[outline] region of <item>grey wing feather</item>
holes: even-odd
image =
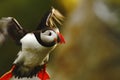
[[[5,40],[8,35],[18,44],[20,44],[20,40],[26,33],[26,32],[20,25],[15,18],[11,17],[8,17],[0,19],[0,44],[2,44]]]

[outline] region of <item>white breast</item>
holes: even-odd
[[[20,41],[22,44],[22,49],[30,48],[33,49],[38,49],[42,47],[44,47],[40,45],[35,36],[33,33],[29,33],[25,35]]]
[[[54,50],[52,49],[56,46],[52,47],[45,47],[40,44],[39,43],[36,38],[34,34],[33,33],[29,33],[25,35],[20,41],[22,44],[22,49],[20,52],[19,50],[18,57],[14,62],[14,63],[18,63],[22,61],[24,62],[24,65],[31,67],[35,67],[33,66],[44,64],[43,59],[44,61],[47,55],[48,55],[51,50]]]

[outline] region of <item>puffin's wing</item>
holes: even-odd
[[[41,20],[40,24],[38,25],[37,30],[39,30],[49,27],[54,28],[58,27],[55,25],[59,24],[63,24],[60,22],[63,21],[64,17],[63,16],[59,11],[52,7],[51,8],[46,14],[45,14]]]
[[[2,44],[5,40],[8,35],[14,40],[16,40],[14,41],[18,44],[20,44],[20,40],[26,33],[26,32],[20,25],[15,18],[11,17],[3,17],[5,18],[1,18],[0,21],[0,44]]]

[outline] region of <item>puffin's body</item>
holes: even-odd
[[[10,17],[6,18],[2,18],[0,21],[0,31],[1,35],[3,35],[4,39],[7,35],[7,34],[11,36],[15,42],[19,45],[21,45],[21,49],[18,53],[18,57],[16,59],[13,63],[13,66],[9,72],[8,72],[0,78],[0,80],[35,80],[44,80],[49,79],[49,75],[45,72],[46,64],[48,61],[50,52],[56,47],[57,43],[63,43],[65,42],[63,37],[60,33],[58,28],[56,26],[54,22],[55,21],[57,21],[59,23],[62,16],[58,11],[53,8],[52,8],[42,19],[39,25],[36,30],[32,32],[28,32],[23,29],[14,18]],[[1,41],[3,42],[2,39]]]
[[[43,65],[44,63],[42,60],[44,59],[41,59],[45,57],[43,56],[47,56],[50,51],[55,47],[55,45],[51,47],[47,47],[43,46],[40,44],[39,43],[36,38],[34,34],[33,33],[29,33],[25,35],[20,41],[22,44],[22,49],[20,52],[19,50],[18,57],[14,62],[15,65],[18,61],[19,62],[23,63],[24,65],[28,65],[29,66],[30,64],[31,67],[37,65],[35,64]],[[29,57],[25,57],[28,56],[29,55]],[[24,63],[23,62],[24,60]]]

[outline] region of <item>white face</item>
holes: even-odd
[[[56,41],[57,43],[57,34],[52,30],[47,30],[39,35],[41,35],[41,40],[46,43],[50,43]]]

